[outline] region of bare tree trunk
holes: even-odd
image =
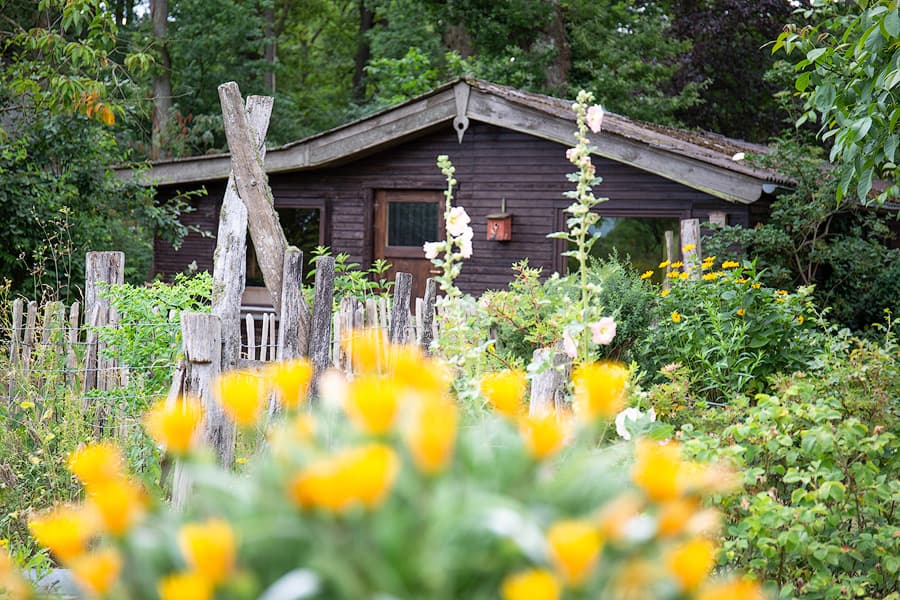
[[[370,45],[366,34],[374,27],[374,14],[366,5],[365,0],[358,0],[360,20],[358,49],[355,58],[355,64],[352,82],[353,96],[355,100],[363,100],[365,93],[365,75],[364,68],[368,64],[370,57]]]
[[[557,51],[556,57],[547,67],[545,74],[546,82],[549,89],[555,92],[564,92],[568,83],[568,78],[571,67],[571,49],[567,38],[563,10],[559,0],[551,0],[553,15],[545,31],[546,36]]]
[[[151,15],[153,26],[154,41],[158,50],[159,61],[153,76],[152,88],[153,102],[151,141],[151,152],[154,159],[162,157],[162,140],[172,108],[171,69],[170,59],[168,51],[168,0],[150,0]]]

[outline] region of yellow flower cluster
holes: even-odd
[[[738,268],[742,265],[739,262],[735,261],[724,261],[721,266],[722,269],[731,269]]]
[[[275,395],[282,407],[288,410],[295,410],[305,401],[313,374],[312,364],[307,359],[296,359],[274,363],[261,371],[232,371],[222,375],[215,386],[215,396],[227,416],[239,427],[250,428],[257,425],[266,407],[266,403],[271,394]]]
[[[642,280],[644,280],[648,279],[653,276],[654,272],[653,270],[647,270],[638,277]]]

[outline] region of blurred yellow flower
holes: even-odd
[[[671,320],[675,323],[680,323],[682,319],[682,317],[678,311],[672,311],[670,317],[671,315]]]
[[[28,525],[31,532],[38,544],[47,548],[61,561],[70,561],[83,553],[89,540],[97,531],[96,525],[90,514],[82,507],[59,506],[42,517],[32,519]]]
[[[301,358],[288,361],[281,361],[273,363],[266,369],[265,374],[273,389],[280,404],[287,409],[294,409],[305,401],[313,373],[313,367],[309,360]]]
[[[381,435],[387,433],[392,427],[399,412],[401,389],[392,379],[378,375],[371,374],[359,376],[349,384],[347,398],[344,408],[351,421],[359,430],[372,435]]]
[[[689,591],[697,589],[710,573],[714,564],[716,547],[711,540],[700,538],[694,538],[678,545],[670,551],[666,559],[666,564],[670,573],[679,583],[682,589]]]
[[[565,520],[553,524],[547,532],[547,537],[551,562],[559,574],[568,585],[577,586],[583,583],[590,575],[599,557],[602,546],[602,539],[596,528],[591,522],[576,520]]]
[[[456,441],[458,420],[458,408],[452,400],[443,398],[426,398],[416,406],[404,433],[405,442],[415,464],[424,473],[433,474],[443,470],[451,459]]]
[[[205,578],[196,573],[190,572],[185,572],[167,576],[158,582],[157,589],[160,600],[210,600],[212,597],[212,586]]]
[[[213,586],[225,580],[234,571],[236,558],[236,543],[234,533],[229,523],[221,519],[210,519],[203,523],[190,523],[181,527],[178,536],[178,544],[184,558],[191,569],[206,579]]]
[[[668,296],[670,294],[670,290],[669,289],[665,289],[660,292],[660,294],[663,298],[664,297]]]
[[[745,316],[746,312],[744,308],[739,308],[738,310],[737,308],[736,314],[741,317]]]
[[[692,498],[683,498],[679,497],[661,503],[657,517],[659,535],[663,537],[673,537],[682,533],[690,520],[696,512],[698,508],[698,504],[696,500]]]
[[[729,581],[714,583],[703,589],[697,596],[697,600],[765,600],[767,597],[759,584],[751,579],[737,579]]]
[[[687,272],[682,272],[680,273],[679,273],[678,277],[680,280],[684,280],[688,279],[689,275],[689,273]]]
[[[261,379],[257,373],[246,371],[230,371],[220,376],[215,386],[215,394],[226,415],[240,427],[251,427],[257,423],[261,415],[266,398],[265,392]]]
[[[777,290],[776,293],[777,295],[784,296],[788,295],[788,293],[786,290],[780,289],[781,290]]]
[[[344,449],[335,454],[313,463],[307,467],[289,484],[289,496],[299,507],[316,507],[336,512],[345,510],[357,502],[371,509],[381,504],[392,487],[398,473],[400,463],[396,452],[389,446],[378,443]]]
[[[557,415],[553,412],[547,412],[540,415],[526,415],[519,418],[518,423],[518,428],[526,448],[531,456],[537,460],[542,460],[555,454],[563,447],[566,437],[564,428]]]
[[[687,253],[692,251],[692,250],[696,249],[696,244],[691,243],[693,244],[688,244],[683,247],[682,250],[683,253]]]
[[[617,497],[601,509],[595,520],[602,536],[606,539],[619,541],[625,537],[625,524],[638,515],[642,507],[642,501],[636,494],[628,493]]]
[[[97,511],[104,530],[114,535],[119,536],[127,532],[144,513],[146,503],[143,489],[135,482],[125,478],[121,478],[92,488],[88,495],[88,506],[93,508]]]
[[[343,344],[344,350],[350,354],[353,368],[357,373],[368,374],[375,374],[383,371],[387,365],[387,353],[389,348],[382,330],[371,328],[369,329],[358,329],[353,331]]]
[[[749,281],[745,278],[738,278],[734,280],[736,282],[734,283],[745,284]]]
[[[754,283],[750,285],[752,289],[760,289],[761,285],[761,283]]]
[[[393,346],[389,358],[389,372],[396,383],[404,387],[409,388],[420,394],[429,395],[439,395],[444,393],[448,386],[450,377],[444,365],[438,361],[427,359],[419,348],[413,345],[405,345],[401,346]]]
[[[660,263],[659,262],[658,268],[660,269],[668,267],[671,263],[671,261],[670,260],[666,260]]]
[[[481,379],[480,390],[496,412],[507,416],[514,417],[522,413],[523,407],[522,401],[526,390],[527,380],[524,372],[520,370],[508,370],[487,374]]]
[[[805,320],[803,315],[798,315],[797,320],[799,324],[803,324],[804,320]]]
[[[118,579],[122,566],[122,559],[118,551],[111,548],[105,548],[79,556],[69,564],[72,574],[81,587],[91,595],[106,595]]]
[[[656,502],[661,502],[675,499],[681,495],[683,488],[681,472],[682,463],[680,446],[675,442],[670,442],[663,444],[650,440],[639,440],[636,446],[636,459],[632,473],[632,478],[635,484],[644,491],[648,498]]]
[[[611,362],[596,362],[582,365],[575,370],[572,377],[574,384],[574,406],[577,413],[585,418],[590,419],[598,417],[612,418],[624,408],[625,396],[625,389],[628,382],[628,370],[623,364]]]
[[[0,549],[0,595],[6,600],[24,600],[31,597],[31,591],[29,586],[21,576],[16,565],[5,549]]]
[[[716,272],[709,272],[711,273],[706,273],[702,275],[702,279],[705,280],[715,280],[719,278],[721,276]]]
[[[728,269],[737,268],[741,266],[742,265],[738,262],[734,261],[724,261],[721,266],[722,269]]]
[[[654,272],[653,270],[648,270],[641,274],[639,278],[643,280],[648,279],[653,276]]]
[[[191,397],[179,397],[175,403],[169,404],[165,398],[160,400],[146,413],[144,421],[146,429],[155,442],[169,452],[176,455],[182,455],[189,451],[195,442],[197,430],[202,419],[202,409],[199,400]]]
[[[553,574],[543,569],[535,569],[516,573],[505,578],[502,584],[501,591],[503,600],[558,600],[561,596],[561,588]]]
[[[666,275],[666,277],[672,279],[676,279],[680,278],[681,274],[682,273],[676,270],[671,270],[673,271],[669,271]]]
[[[670,265],[671,269],[678,269],[684,266],[684,263],[681,261],[677,261],[670,263]]]
[[[70,455],[67,465],[69,471],[77,477],[88,488],[98,485],[123,477],[125,472],[124,461],[120,451],[115,445],[107,442],[92,443],[76,450]]]

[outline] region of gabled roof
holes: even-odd
[[[479,121],[566,145],[573,144],[574,114],[570,101],[527,92],[475,79],[462,79],[441,86],[421,96],[343,126],[267,151],[265,165],[267,173],[309,170],[339,165],[408,140],[443,126],[452,126],[462,139],[470,121]],[[650,172],[728,201],[750,203],[761,197],[764,185],[789,183],[782,175],[732,159],[736,153],[765,153],[767,147],[705,132],[694,132],[640,122],[607,112],[601,133],[590,135],[596,154]],[[158,185],[182,184],[227,179],[231,167],[228,153],[153,162],[150,170],[135,172],[142,180]],[[119,175],[130,178],[132,172],[124,169]]]

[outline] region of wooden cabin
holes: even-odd
[[[474,231],[474,255],[465,263],[457,283],[463,291],[476,294],[508,284],[513,263],[525,259],[548,274],[567,269],[560,243],[545,236],[565,228],[566,191],[573,187],[565,176],[574,170],[564,153],[574,142],[575,125],[571,102],[467,78],[448,84],[419,97],[347,125],[268,151],[265,161],[277,211],[289,242],[307,251],[322,244],[365,266],[383,257],[397,269],[412,272],[420,288],[431,269],[421,245],[440,236],[444,179],[436,165],[436,156],[446,153],[454,163],[459,184],[454,202],[467,208]],[[773,193],[787,182],[776,173],[756,169],[734,157],[737,153],[763,152],[766,148],[708,133],[690,132],[643,123],[607,113],[600,133],[592,136],[597,172],[604,180],[594,193],[610,199],[598,209],[605,218],[597,232],[624,253],[655,263],[662,255],[661,231],[677,227],[677,219],[690,218],[751,226],[764,217]],[[219,210],[231,164],[228,154],[156,162],[143,176],[156,183],[161,202],[179,192],[205,187],[209,194],[193,201],[196,211],[183,215],[183,222],[211,233],[213,237],[190,233],[179,250],[162,241],[155,242],[154,272],[167,277],[190,267],[211,270]],[[247,303],[265,302],[261,280],[249,257]],[[510,217],[489,229],[489,220],[501,211]]]

